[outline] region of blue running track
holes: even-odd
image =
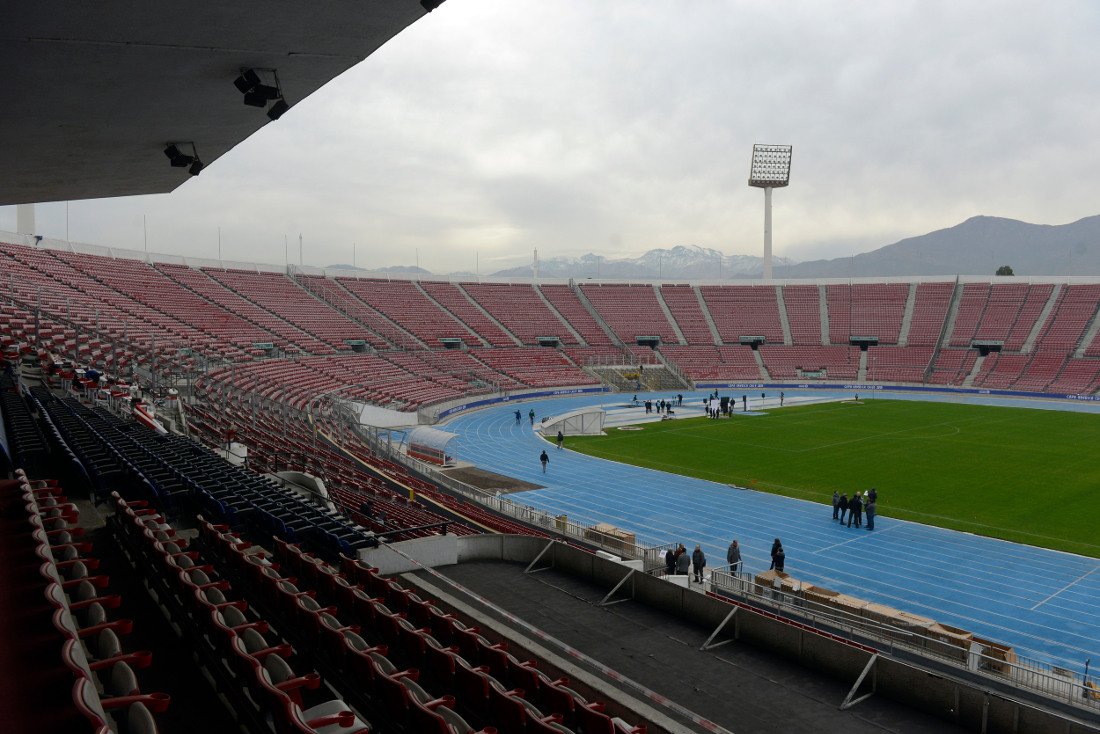
[[[532,431],[526,412],[533,407],[540,419],[590,405],[618,408],[628,402],[624,395],[601,395],[506,403],[452,418],[445,428],[459,435],[451,447],[457,457],[483,468],[546,487],[510,495],[516,501],[584,523],[606,522],[637,533],[640,543],[684,542],[689,549],[700,542],[712,567],[725,565],[725,550],[732,538],[739,538],[747,572],[767,569],[772,539],[781,536],[786,552],[786,569],[793,577],[924,616],[1015,646],[1017,654],[1066,665],[1080,673],[1086,659],[1100,662],[1100,560],[879,516],[874,532],[837,527],[827,505],[758,492],[561,451]],[[1100,405],[1046,401],[880,393],[875,397],[956,401],[1050,409],[1100,411]],[[788,400],[829,397],[818,391],[787,390]],[[537,457],[544,448],[550,456],[549,470],[544,476]],[[700,403],[704,393],[685,395],[685,406]],[[523,421],[516,426],[514,410],[522,408]],[[639,394],[640,398],[671,397],[666,394]]]

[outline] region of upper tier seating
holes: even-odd
[[[837,346],[798,346],[766,345],[760,347],[760,353],[772,378],[779,379],[801,379],[801,372],[825,370],[829,379],[851,380],[857,378],[859,362],[859,347]]]
[[[730,346],[663,346],[660,351],[693,380],[737,379],[758,380],[761,376],[751,348],[747,346]]]
[[[586,284],[581,286],[582,291],[605,322],[625,345],[635,344],[637,336],[658,336],[664,344],[680,344],[679,340],[660,307],[652,285],[644,284]]]
[[[1034,283],[1023,281],[750,285],[600,284],[459,283],[343,278],[192,267],[0,244],[0,262],[9,269],[8,296],[0,305],[1,344],[7,351],[59,356],[115,373],[142,366],[159,372],[209,370],[212,364],[265,362],[241,368],[238,386],[303,407],[320,392],[339,390],[363,400],[405,410],[486,392],[591,382],[572,365],[655,363],[658,355],[634,342],[638,336],[659,336],[663,354],[698,379],[750,379],[762,374],[740,347],[740,337],[763,337],[767,346],[840,347],[842,351],[760,351],[766,373],[777,380],[798,373],[797,367],[818,362],[835,378],[850,375],[852,368],[844,350],[852,336],[878,337],[879,346],[867,355],[867,379],[961,385],[974,365],[973,341],[1002,342],[1001,355],[984,363],[975,385],[1021,390],[1088,391],[1092,384],[1091,360],[1100,358],[1100,339],[1088,330],[1096,323],[1100,284]],[[529,351],[539,364],[533,369],[515,352],[517,340],[533,350],[540,337],[557,337],[565,356],[551,361],[545,352]],[[715,346],[709,315],[727,352],[678,348]],[[460,339],[471,352],[444,349],[443,339]],[[350,343],[366,342],[370,354],[352,355]],[[944,350],[929,370],[927,361],[942,338]],[[907,325],[904,308],[911,293],[914,307]],[[918,352],[883,351],[904,344]],[[303,355],[311,361],[270,359]]]
[[[702,310],[696,290],[691,285],[674,285],[662,284],[659,289],[669,309],[688,343],[692,345],[707,345],[714,344],[714,339]]]
[[[348,350],[346,341],[367,339],[372,336],[369,331],[308,293],[284,274],[235,270],[219,270],[206,268],[204,272],[214,279],[253,302],[330,345],[329,353]]]
[[[537,346],[539,337],[558,337],[562,344],[573,345],[579,343],[571,332],[539,297],[533,284],[490,283],[462,283],[463,288],[489,312],[525,344]]]
[[[538,287],[546,298],[554,307],[574,328],[588,344],[593,346],[611,344],[612,342],[608,335],[588,311],[570,286],[546,284]]]
[[[298,280],[304,288],[353,320],[366,326],[370,331],[363,336],[374,348],[381,349],[391,347],[410,348],[414,349],[420,346],[408,333],[354,296],[335,279],[316,275],[298,275]]]
[[[516,345],[513,339],[471,302],[460,288],[454,284],[434,281],[422,281],[421,286],[433,299],[466,324],[474,332],[491,345],[508,347]]]
[[[834,344],[848,344],[850,336],[876,336],[881,344],[897,344],[909,291],[908,283],[860,283],[851,285],[831,284],[826,287],[830,326],[830,342]]]
[[[817,285],[785,285],[782,290],[792,342],[797,345],[822,345],[820,290]],[[829,316],[831,320],[836,318],[830,308]],[[847,344],[846,335],[840,343]]]
[[[166,275],[208,301],[258,326],[276,336],[276,338],[264,338],[261,342],[270,342],[283,351],[299,350],[309,353],[328,353],[332,351],[331,347],[286,321],[281,314],[275,314],[253,303],[209,276],[202,271],[183,265],[160,263],[155,267]],[[256,351],[257,356],[263,353]]]
[[[770,285],[752,286],[706,286],[699,286],[724,344],[739,344],[740,336],[764,336],[768,343],[783,344],[784,340],[775,287]]]
[[[910,346],[934,346],[939,342],[954,291],[954,284],[949,282],[917,283],[913,313],[906,343]]]
[[[471,350],[472,355],[492,368],[508,374],[526,385],[533,387],[548,387],[558,385],[579,385],[598,384],[597,380],[572,364],[563,354],[554,349],[546,348],[514,348],[512,349],[491,349]]]
[[[391,280],[344,278],[336,278],[339,283],[361,300],[407,329],[431,349],[442,347],[441,338],[460,338],[469,346],[481,345],[481,340],[464,324],[459,321],[451,314],[442,310],[422,293],[411,280]]]

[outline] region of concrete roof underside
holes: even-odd
[[[192,141],[206,167],[270,121],[263,109],[246,106],[233,82],[243,68],[276,68],[286,100],[292,107],[332,79],[352,67],[426,13],[418,0],[369,0],[194,2],[91,3],[63,0],[47,3],[10,2],[0,13],[0,205],[171,192],[190,177],[187,168],[172,168],[163,152],[167,142]]]

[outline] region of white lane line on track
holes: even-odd
[[[1038,603],[1031,607],[1029,611],[1034,611],[1047,602],[1056,597],[1068,589],[1086,578],[1098,570],[1100,566],[1097,566],[1087,572]]]
[[[866,535],[862,535],[812,551],[810,555],[816,555],[833,549],[839,547],[863,540],[870,540],[872,536]],[[901,526],[896,525],[892,525],[879,531],[864,531],[874,533],[878,537],[891,532]]]

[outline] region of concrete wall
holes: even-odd
[[[420,565],[432,568],[445,565],[453,565],[459,562],[458,544],[459,536],[449,535],[433,536],[412,539],[390,544],[384,544],[377,548],[365,548],[359,550],[359,559],[379,569],[384,576],[418,570]],[[415,560],[416,564],[396,552],[398,550]]]
[[[1064,716],[997,693],[977,681],[964,680],[907,662],[880,655],[861,688],[861,693],[871,691],[958,724],[975,732],[1026,734],[1100,734],[1100,724]],[[782,655],[821,673],[854,684],[873,654],[866,650],[742,607],[714,641],[732,638]],[[730,603],[637,571],[620,589],[618,595],[632,594],[635,601],[715,629],[735,607]],[[630,569],[626,566],[555,541],[536,564],[581,577],[612,589]],[[552,541],[524,536],[495,535],[458,538],[460,560],[496,560],[529,563]]]

